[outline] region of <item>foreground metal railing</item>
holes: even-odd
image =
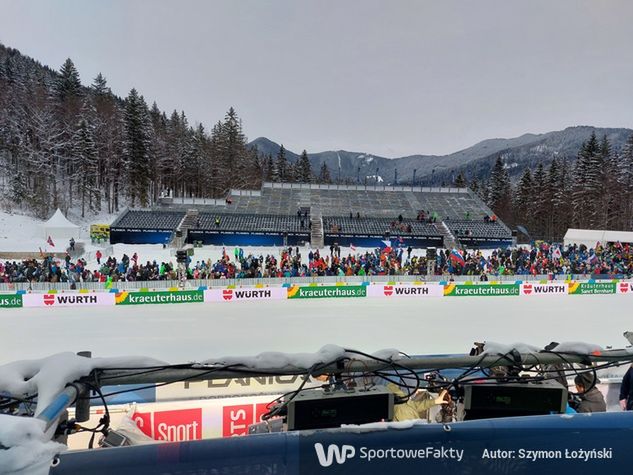
[[[75,403],[80,391],[85,390],[85,384],[113,385],[169,383],[186,380],[190,382],[251,377],[266,375],[307,375],[314,369],[305,367],[289,366],[276,368],[256,369],[238,365],[227,366],[219,363],[215,365],[201,365],[197,367],[185,368],[167,367],[142,370],[136,369],[99,369],[94,376],[81,378],[73,384],[66,387],[38,417],[46,421],[47,429],[56,422],[66,409]],[[415,370],[434,370],[458,368],[485,368],[520,365],[524,366],[578,363],[583,364],[620,362],[624,364],[633,362],[633,349],[617,349],[587,354],[550,352],[546,351],[531,353],[510,352],[504,355],[494,354],[475,356],[433,356],[406,358],[395,360],[398,366]],[[344,372],[372,372],[393,369],[393,364],[369,359],[363,359],[342,365],[338,362],[320,366],[316,374],[334,374]]]

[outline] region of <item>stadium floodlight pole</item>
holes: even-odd
[[[484,368],[521,365],[528,366],[548,364],[573,363],[586,364],[596,362],[608,363],[617,362],[633,362],[633,352],[626,350],[608,350],[590,355],[585,354],[546,352],[501,355],[497,354],[473,356],[414,357],[395,360],[398,366],[416,370],[467,368]],[[232,364],[232,369],[225,369],[221,364],[187,368],[168,368],[142,372],[137,369],[123,370],[119,369],[114,370],[105,369],[99,370],[98,380],[103,385],[168,383],[186,380],[190,382],[220,379],[230,379],[251,377],[309,374],[310,368],[291,366],[261,370],[246,367],[240,368]],[[361,365],[351,371],[369,372],[393,369],[393,365],[370,359],[363,359]],[[341,372],[336,363],[318,369],[318,374],[323,374]]]

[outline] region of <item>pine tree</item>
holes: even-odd
[[[63,102],[65,100],[81,96],[81,84],[79,74],[74,64],[69,57],[62,66],[60,70],[60,73],[55,86],[58,99]]]
[[[331,177],[329,169],[326,162],[324,161],[320,169],[319,178],[319,183],[326,184],[330,184],[331,182]]]
[[[265,180],[269,182],[275,181],[273,177],[276,175],[275,167],[275,163],[271,154],[268,154],[265,160]]]
[[[81,216],[85,218],[86,204],[88,204],[88,209],[92,212],[96,211],[100,202],[100,194],[97,187],[98,159],[97,149],[94,140],[93,127],[86,118],[82,118],[79,122],[73,138],[73,147],[76,163],[78,191],[81,198]]]
[[[572,194],[574,207],[574,219],[575,225],[581,228],[591,228],[596,226],[598,219],[600,196],[602,188],[602,164],[599,145],[594,131],[589,140],[582,145],[578,158],[574,172],[574,185]]]
[[[310,183],[312,180],[312,170],[310,161],[307,153],[304,149],[297,163],[296,172],[296,178],[298,182],[303,183]]]
[[[463,171],[460,171],[460,172],[454,182],[454,186],[458,188],[463,188],[467,187],[467,183]]]
[[[124,118],[124,139],[123,154],[128,172],[128,193],[133,207],[138,196],[140,206],[148,206],[148,200],[150,153],[150,142],[151,144],[149,113],[143,97],[139,95],[136,89],[132,89],[126,99]]]
[[[532,232],[531,226],[532,224],[531,214],[530,212],[533,208],[533,184],[532,175],[530,169],[526,167],[518,183],[515,195],[514,202],[515,222],[528,228]]]
[[[613,153],[610,143],[606,135],[604,135],[600,145],[599,156],[600,154],[599,165],[601,168],[599,177],[600,181],[600,191],[598,197],[598,207],[596,221],[597,226],[601,229],[617,229],[619,219],[621,215],[621,203],[620,190],[617,179],[618,171],[617,154]]]
[[[276,157],[275,165],[276,173],[275,181],[282,182],[286,181],[288,177],[289,166],[286,157],[285,149],[282,143]]]
[[[554,229],[553,234],[560,238],[564,235],[568,228],[572,226],[573,218],[572,194],[573,188],[573,180],[571,168],[568,160],[564,157],[559,163],[558,174],[558,178],[553,188],[552,203],[555,218],[554,223]]]
[[[560,165],[558,159],[554,157],[547,171],[546,186],[544,201],[546,219],[545,220],[545,235],[549,241],[555,240],[556,232],[556,222],[560,219],[559,212],[554,206],[554,198],[559,181],[560,169]]]
[[[106,78],[101,74],[103,73],[98,73],[98,74],[93,81],[92,86],[91,84],[91,89],[94,95],[100,97],[110,95],[111,91],[107,84]]]
[[[548,217],[548,209],[547,192],[548,188],[547,183],[547,179],[544,168],[542,163],[539,163],[535,171],[533,179],[533,198],[530,209],[530,213],[532,218],[532,233],[533,235],[543,239],[547,239],[546,232],[546,224]]]
[[[227,173],[227,180],[223,180],[226,185],[226,191],[231,188],[246,188],[260,178],[256,169],[253,155],[249,150],[247,146],[247,141],[242,129],[241,122],[235,110],[231,107],[227,113],[220,129],[219,141],[220,161],[223,168]]]
[[[631,134],[621,152],[619,156],[619,167],[618,182],[621,193],[620,198],[623,206],[621,212],[622,229],[629,230],[633,227],[633,134]]]
[[[511,186],[508,173],[504,165],[502,158],[499,156],[496,161],[491,173],[488,188],[488,198],[487,205],[503,220],[511,221]]]

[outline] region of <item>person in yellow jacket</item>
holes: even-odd
[[[394,405],[394,416],[393,421],[399,421],[419,419],[426,419],[426,413],[432,406],[449,404],[449,396],[447,390],[442,390],[436,398],[432,398],[423,399],[418,395],[425,392],[420,390],[416,394],[412,396],[404,403]],[[407,396],[397,384],[388,383],[387,388],[397,397],[403,398]]]

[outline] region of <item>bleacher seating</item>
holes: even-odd
[[[200,213],[199,218],[199,222],[194,225],[192,229],[228,231],[244,231],[263,232],[280,233],[284,232],[309,233],[309,218],[300,218],[296,215],[288,215],[284,216],[280,215],[234,214],[208,213]],[[219,224],[216,225],[216,218],[219,218]],[[303,227],[300,225],[303,221]]]
[[[183,218],[185,214],[184,212],[149,211],[133,210],[129,210],[116,220],[111,226],[115,228],[159,229],[164,230],[175,230]]]
[[[431,224],[414,220],[405,220],[400,224],[397,219],[379,218],[375,218],[339,217],[332,216],[323,218],[324,230],[325,234],[340,234],[344,235],[349,234],[376,235],[380,236],[388,233],[392,235],[409,235],[432,236],[442,236],[435,224]],[[408,232],[408,226],[412,228]]]
[[[512,238],[511,232],[504,224],[499,221],[495,222],[485,222],[482,220],[449,220],[451,219],[445,221],[450,230],[457,239],[480,238],[487,238],[510,239]]]
[[[468,212],[471,217],[477,218],[492,214],[490,210],[473,194],[467,190],[454,188],[434,189],[429,188],[395,187],[376,188],[372,187],[350,186],[265,183],[259,195],[250,195],[234,194],[230,196],[231,203],[217,212],[226,212],[255,214],[288,215],[294,214],[299,207],[317,207],[327,216],[343,216],[360,211],[364,216],[389,218],[402,213],[403,217],[415,218],[420,210],[430,213],[437,212],[440,219],[461,219]]]
[[[464,243],[476,246],[508,242],[511,238],[511,231],[502,222],[490,223],[484,222],[484,217],[493,215],[492,211],[470,190],[454,188],[389,187],[367,187],[363,186],[265,183],[260,190],[235,190],[225,200],[209,204],[191,199],[173,200],[154,211],[127,211],[111,227],[120,228],[115,239],[137,242],[147,239],[157,242],[171,241],[174,236],[166,236],[165,231],[175,231],[185,214],[185,210],[198,210],[197,218],[186,225],[187,234],[183,239],[203,241],[209,244],[231,242],[256,242],[260,245],[276,245],[289,239],[300,242],[315,238],[311,234],[310,213],[323,218],[322,238],[357,244],[374,245],[388,235],[402,237],[419,246],[442,244],[442,239],[456,238]],[[436,217],[435,224],[417,220],[418,216]],[[160,235],[142,234],[144,229],[160,231]],[[249,240],[247,233],[259,236]],[[137,234],[130,236],[120,234],[124,232]],[[404,219],[399,224],[398,215]]]

